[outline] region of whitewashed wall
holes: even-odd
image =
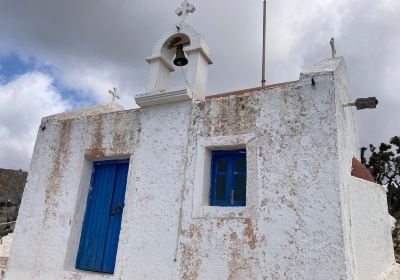
[[[342,102],[349,99],[347,77],[342,57],[325,61],[301,74],[299,81],[194,103],[186,102],[173,103],[120,112],[115,106],[103,106],[85,111],[46,118],[40,127],[25,192],[15,232],[7,279],[50,279],[119,279],[311,279],[356,279],[356,270],[363,265],[361,258],[356,261],[351,241],[359,233],[351,231],[349,190],[351,159],[357,152],[358,141],[354,129],[352,109],[343,110]],[[123,218],[115,274],[109,275],[76,271],[74,266],[90,177],[91,162],[95,159],[131,157]],[[216,147],[246,147],[248,160],[247,206],[243,208],[228,208],[210,207],[207,203],[207,152]],[[376,259],[387,264],[389,259]],[[316,85],[312,87],[311,78],[315,80]]]
[[[356,178],[352,178],[350,193],[351,219],[355,265],[356,269],[357,279],[372,280],[376,280],[383,279],[384,274],[391,270],[395,263],[392,237],[391,233],[392,219],[387,210],[386,192],[383,186],[379,185]]]

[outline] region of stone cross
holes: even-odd
[[[112,102],[115,102],[115,100],[120,98],[120,97],[117,92],[117,88],[114,87],[112,90],[109,90],[109,95],[110,93],[113,97],[112,98]]]
[[[180,18],[181,16],[181,25],[185,25],[187,17],[188,17],[189,13],[194,13],[196,9],[194,5],[189,3],[188,0],[184,0],[181,5],[181,7],[177,8],[175,12]]]
[[[333,36],[330,41],[331,48],[332,52],[332,58],[335,58],[336,54],[336,51],[335,44]]]

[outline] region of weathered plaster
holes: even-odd
[[[104,112],[90,115],[65,114],[61,120],[56,116],[44,119],[45,129],[39,131],[19,219],[17,223],[7,279],[87,279],[91,280],[108,279],[265,279],[328,280],[357,279],[357,272],[369,263],[359,257],[360,249],[356,242],[362,228],[372,226],[360,213],[359,204],[351,202],[354,179],[350,177],[352,156],[357,156],[358,143],[351,108],[342,108],[342,103],[350,99],[344,62],[342,57],[325,61],[301,74],[299,81],[196,102],[184,101],[146,107],[138,110]],[[76,271],[74,265],[93,160],[130,156],[130,165],[115,275],[106,275]],[[248,205],[241,210],[217,207],[210,209],[204,197],[207,192],[206,174],[207,164],[207,150],[236,145],[248,148]],[[368,260],[379,262],[383,266],[372,268],[376,271],[386,268],[382,273],[389,273],[393,263],[387,251]],[[383,204],[379,204],[380,218],[387,219]],[[354,219],[362,219],[362,227],[353,228]],[[315,87],[311,83],[311,77],[316,81]]]

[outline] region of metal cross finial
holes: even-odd
[[[190,13],[194,13],[196,9],[194,5],[189,3],[188,0],[184,0],[181,5],[181,7],[177,8],[175,12],[180,18],[181,16],[181,25],[182,25],[186,24],[186,20],[189,14]]]
[[[332,52],[332,58],[335,58],[336,54],[336,51],[335,44],[333,36],[330,41],[331,48]]]
[[[119,99],[120,97],[117,92],[117,88],[115,87],[111,90],[109,90],[109,95],[110,93],[113,97],[112,98],[112,102],[115,102],[115,99]]]

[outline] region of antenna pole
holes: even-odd
[[[266,37],[266,0],[264,0],[263,3],[263,38],[262,57],[262,76],[261,85],[264,87],[266,83],[265,72],[265,55]]]

